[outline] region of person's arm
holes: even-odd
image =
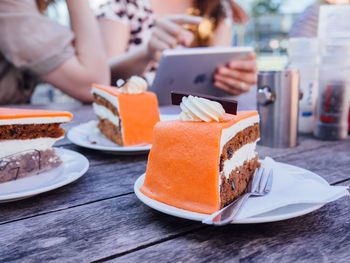
[[[232,27],[223,21],[217,26],[214,37],[214,45],[217,46],[232,46],[233,42],[233,40]]]
[[[130,27],[122,22],[102,18],[98,20],[102,35],[104,46],[112,73],[111,80],[112,84],[115,84],[118,79],[121,78],[126,79],[132,75],[142,75],[150,61],[150,59],[147,53],[147,49],[145,44],[141,45],[137,48],[131,51],[127,51],[130,33]]]
[[[70,14],[71,28],[75,35],[74,48],[75,46],[75,55],[67,60],[54,70],[46,75],[42,76],[43,80],[53,85],[69,95],[84,102],[91,102],[93,98],[90,92],[92,83],[108,84],[110,79],[110,73],[97,22],[90,8],[87,0],[67,0],[68,9]]]
[[[119,56],[115,56],[109,59],[109,63],[111,68],[112,75],[111,76],[112,84],[116,83],[117,80],[121,78],[124,79],[130,78],[133,75],[143,75],[147,70],[151,61],[152,61],[152,57],[149,56],[148,51],[147,45],[140,45],[140,46],[131,51],[126,52]]]
[[[129,32],[128,34],[125,24],[123,27],[121,22],[113,21],[107,22],[101,19],[100,25],[107,52],[112,73],[112,84],[119,78],[127,78],[133,75],[141,75],[145,72],[152,61],[159,61],[162,52],[167,49],[174,48],[179,45],[189,46],[193,38],[193,34],[182,27],[183,24],[198,24],[201,20],[201,18],[192,16],[182,15],[170,15],[158,20],[154,28],[152,29],[151,36],[148,42],[143,44],[131,51],[125,52],[126,46],[129,39]],[[112,47],[112,43],[116,41],[115,35],[120,36],[118,47]]]

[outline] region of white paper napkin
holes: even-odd
[[[315,174],[307,170],[297,167],[276,162],[267,156],[262,162],[262,166],[273,169],[273,183],[270,193],[262,197],[250,197],[240,212],[236,219],[238,220],[249,217],[255,216],[285,206],[295,204],[323,204],[334,201],[349,194],[346,186],[331,186],[322,178]]]

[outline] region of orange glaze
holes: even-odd
[[[94,88],[101,89],[118,98],[119,110],[120,117],[122,125],[122,131],[124,143],[125,146],[136,145],[136,144],[147,143],[151,144],[153,140],[153,127],[160,120],[159,115],[157,98],[155,94],[150,92],[146,92],[138,94],[130,94],[120,93],[117,88],[97,85],[94,85]]]
[[[32,118],[53,117],[68,117],[71,121],[73,115],[69,112],[60,111],[42,110],[27,109],[9,108],[4,108],[0,107],[0,119],[13,119]]]
[[[175,207],[196,212],[210,214],[219,210],[220,204],[219,183],[220,142],[222,130],[231,126],[243,119],[259,114],[255,111],[242,111],[235,115],[226,114],[223,122],[190,122],[178,120],[164,122],[160,122],[155,126],[154,133],[154,141],[149,155],[145,181],[140,191],[148,197]]]

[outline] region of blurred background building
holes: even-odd
[[[246,25],[238,25],[234,26],[233,35],[234,45],[246,45],[253,46],[258,56],[258,64],[259,70],[278,70],[284,68],[287,62],[287,57],[286,52],[288,41],[288,34],[295,20],[307,7],[315,2],[315,0],[301,0],[297,1],[293,0],[237,0],[236,2],[242,6],[249,14],[251,18],[250,22]],[[56,102],[73,102],[74,100],[63,94],[59,91],[45,84],[39,86],[33,96],[32,101],[33,104]],[[65,2],[61,0],[56,2],[55,6],[49,8],[48,15],[63,25],[69,26],[68,14]],[[90,3],[93,8],[107,0],[90,0]]]

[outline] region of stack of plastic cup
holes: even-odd
[[[321,62],[319,78],[319,92],[317,104],[317,108],[316,121],[314,131],[314,135],[320,139],[331,140],[335,140],[346,139],[348,132],[349,97],[350,93],[350,40],[340,39],[330,39],[323,41],[321,49]]]
[[[321,5],[320,8],[318,23],[318,35],[321,45],[320,51],[321,59],[321,63],[319,79],[319,93],[317,103],[317,110],[316,121],[314,131],[314,135],[319,138],[327,140],[337,140],[347,138],[348,128],[349,102],[350,88],[350,26],[348,19],[350,12],[350,5]]]
[[[319,63],[320,59],[319,54],[319,40],[316,38],[292,38],[289,40],[288,51],[289,61],[288,68],[292,69],[296,69],[299,71],[300,83],[299,82],[301,98],[299,102],[298,132],[306,134],[313,132],[315,119],[316,103],[318,91],[319,71]]]

